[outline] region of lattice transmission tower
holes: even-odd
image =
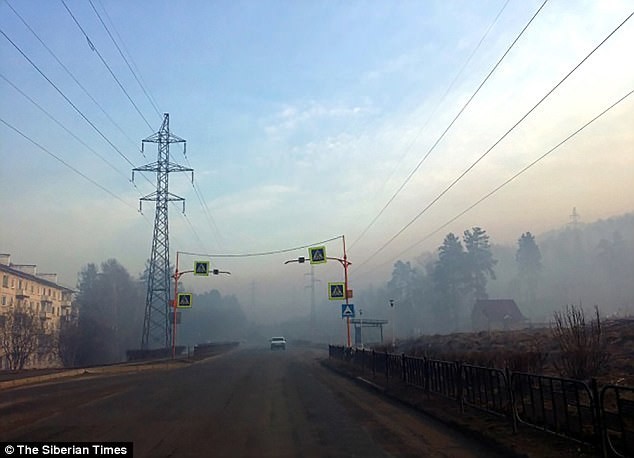
[[[171,298],[171,276],[169,246],[168,206],[171,201],[183,201],[183,212],[185,207],[184,199],[169,192],[169,173],[174,172],[192,172],[193,181],[193,169],[170,162],[170,143],[182,143],[184,152],[186,147],[186,141],[170,133],[169,128],[169,114],[165,113],[160,130],[142,141],[142,152],[146,143],[158,143],[157,161],[134,169],[131,174],[134,181],[134,172],[156,172],[156,191],[140,199],[140,209],[143,201],[156,201],[156,206],[151,254],[147,282],[147,287],[144,322],[141,344],[141,349],[148,349],[152,347],[160,347],[169,348],[171,344],[170,320]]]

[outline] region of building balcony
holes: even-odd
[[[16,292],[16,298],[19,299],[29,298],[30,296],[27,290],[25,289],[17,289]]]
[[[52,298],[49,296],[42,295],[41,298],[41,302],[43,305],[46,304],[52,304]]]

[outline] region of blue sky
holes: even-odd
[[[169,112],[172,132],[187,140],[187,157],[195,172],[195,182],[216,225],[208,217],[186,176],[171,175],[169,190],[187,199],[186,219],[173,207],[170,215],[171,249],[204,253],[238,253],[288,248],[345,234],[354,266],[363,265],[350,279],[360,285],[385,281],[398,255],[530,163],[634,87],[634,61],[630,56],[634,37],[634,19],[630,20],[558,89],[453,188],[380,253],[367,262],[367,258],[405,226],[634,10],[632,0],[574,1],[550,0],[463,114],[375,224],[358,238],[456,115],[542,2],[517,0],[503,1],[129,1],[91,0],[162,113]],[[80,117],[4,36],[0,36],[0,117],[112,193],[108,195],[0,122],[0,206],[2,213],[0,251],[11,253],[13,262],[38,264],[40,271],[58,271],[62,282],[73,287],[82,265],[115,257],[136,275],[150,254],[153,206],[146,202],[143,216],[137,212],[139,196],[152,193],[154,177],[136,177],[136,189],[128,181],[132,166]],[[439,246],[445,233],[482,225],[496,243],[513,244],[523,231],[538,233],[565,224],[574,206],[587,222],[634,210],[634,97],[629,98],[500,192],[399,258],[410,259]],[[155,150],[138,151],[142,140],[160,128],[161,119],[114,46],[88,1],[64,0],[144,117],[140,116],[86,40],[60,0],[0,1],[0,28],[136,167],[157,159]],[[222,293],[243,295],[250,282],[296,288],[303,295],[303,270],[283,270],[277,259],[226,261],[235,274],[221,286]],[[11,5],[74,75],[108,116],[81,90],[13,12]],[[78,142],[7,83],[8,79],[92,149]],[[188,165],[179,149],[172,149],[174,161]],[[341,256],[339,242],[328,249]],[[491,30],[468,61],[489,26]]]

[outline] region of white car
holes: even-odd
[[[272,337],[270,340],[270,348],[271,350],[275,350],[279,349],[284,350],[286,349],[286,339],[283,337]]]

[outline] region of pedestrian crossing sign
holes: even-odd
[[[192,306],[192,293],[178,293],[178,297],[177,306],[179,308],[191,308]]]
[[[205,276],[209,276],[209,261],[195,261],[194,264],[194,275]]]
[[[342,318],[353,318],[355,317],[354,304],[342,304]]]
[[[345,299],[344,293],[345,289],[345,282],[328,282],[328,288],[329,300],[340,300]]]
[[[326,253],[325,246],[315,247],[309,248],[309,254],[310,264],[317,264],[326,263]]]

